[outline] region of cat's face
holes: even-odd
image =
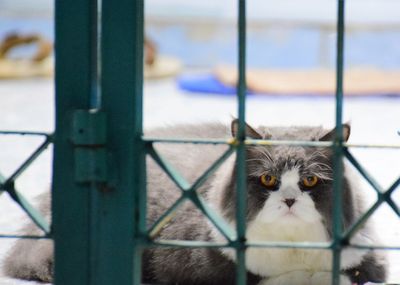
[[[248,193],[247,214],[247,222],[255,220],[265,224],[280,223],[288,225],[292,223],[311,223],[322,222],[329,224],[332,211],[332,202],[333,198],[332,181],[333,170],[332,161],[332,154],[330,148],[320,148],[289,146],[249,146],[247,150],[247,189]],[[330,140],[334,134],[334,131],[328,132],[320,128],[275,128],[270,129],[248,130],[252,137],[259,138],[293,140],[291,139],[322,141]],[[223,202],[224,215],[230,220],[234,220],[235,181],[232,181],[226,190]],[[349,131],[348,126],[344,126],[344,137],[347,141]]]
[[[332,168],[328,153],[321,150],[315,150],[298,147],[250,147],[248,150],[247,164],[248,186],[248,207],[249,219],[253,218],[257,215],[259,220],[265,223],[272,223],[279,222],[290,223],[300,219],[302,222],[311,223],[321,220],[324,212],[330,203],[325,203],[331,200],[332,176]],[[261,205],[260,201],[264,201]]]

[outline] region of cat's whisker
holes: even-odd
[[[246,162],[256,161],[265,162],[265,160],[263,159],[258,158],[255,158],[251,159],[246,159]]]
[[[332,171],[332,167],[329,165],[324,163],[318,162],[314,162],[310,164],[308,165],[307,165],[306,169],[310,169],[317,168],[320,170],[323,170]]]
[[[320,158],[328,159],[328,157],[327,153],[320,150],[315,150],[317,151],[314,151],[311,155],[309,159],[311,161],[317,159],[322,159]]]

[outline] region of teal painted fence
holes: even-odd
[[[390,197],[400,183],[400,177],[386,192],[349,152],[348,147],[386,147],[399,148],[399,146],[351,145],[343,142],[342,131],[345,6],[344,0],[338,0],[336,82],[336,139],[332,142],[317,142],[249,140],[245,137],[246,74],[246,0],[238,0],[238,66],[239,80],[237,90],[239,130],[236,138],[229,140],[192,140],[143,138],[142,119],[143,52],[144,0],[101,1],[89,0],[56,1],[56,134],[25,132],[0,132],[4,135],[37,135],[45,137],[43,144],[8,178],[0,176],[0,191],[8,193],[44,232],[44,236],[19,236],[23,238],[53,238],[55,242],[55,284],[99,285],[104,284],[141,284],[141,255],[144,248],[151,246],[199,247],[231,247],[237,251],[237,284],[246,284],[245,249],[250,247],[305,248],[319,248],[333,250],[333,269],[332,284],[338,284],[341,251],[358,228],[382,203],[387,202],[399,216],[400,210]],[[334,168],[334,188],[335,192],[333,234],[334,239],[331,243],[247,242],[245,237],[246,187],[245,146],[250,144],[271,145],[300,145],[314,147],[332,147],[335,153]],[[54,143],[53,214],[51,228],[40,214],[14,187],[14,181],[50,143]],[[236,229],[231,229],[207,204],[195,191],[235,151],[238,159],[237,222]],[[227,242],[223,244],[194,241],[178,241],[152,240],[182,202],[190,199],[210,220],[226,238]],[[155,143],[227,144],[230,148],[191,186],[153,147]],[[377,192],[378,200],[364,215],[361,219],[344,233],[341,227],[341,190],[343,171],[340,161],[344,158],[348,159]],[[146,229],[146,206],[145,155],[151,156],[176,184],[181,189],[182,195],[150,229]],[[369,246],[353,245],[358,248],[385,248],[378,246]],[[0,235],[6,238],[17,236]]]

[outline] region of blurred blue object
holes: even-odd
[[[210,74],[203,74],[201,75],[184,75],[180,76],[177,80],[178,86],[183,90],[196,93],[209,93],[227,95],[232,95],[237,93],[236,88],[229,86],[225,85],[218,80],[214,75]]]
[[[182,75],[177,78],[177,85],[181,90],[189,92],[193,94],[197,94],[201,95],[208,94],[229,96],[238,94],[235,87],[230,86],[223,84],[214,74],[208,73],[204,74],[198,74]],[[283,94],[270,92],[266,93],[256,93],[248,90],[246,95],[268,95],[277,97],[281,97],[282,95],[292,97],[307,97],[332,98],[336,95],[334,93],[330,94],[308,93],[291,93]],[[364,94],[352,94],[346,93],[347,96],[357,97],[359,98],[363,97],[374,98],[400,98],[400,93],[381,93],[377,92],[372,94],[368,93]]]

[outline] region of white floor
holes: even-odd
[[[145,83],[145,127],[168,125],[181,122],[221,121],[228,123],[236,113],[237,105],[235,99],[231,97],[202,94],[198,95],[187,94],[177,89],[173,80],[165,80]],[[54,86],[51,80],[29,80],[25,81],[0,81],[0,130],[17,130],[52,131],[54,127]],[[326,127],[333,127],[335,103],[332,98],[271,98],[264,96],[253,96],[248,98],[247,111],[247,121],[252,124],[277,125],[322,125]],[[400,137],[397,133],[400,129],[400,98],[352,98],[345,101],[344,114],[345,121],[351,121],[352,131],[350,142],[354,143],[395,144],[400,145]],[[352,151],[365,167],[377,180],[385,188],[389,187],[400,174],[400,149],[354,149]],[[0,136],[0,172],[7,177],[42,140],[36,138],[13,136]],[[25,195],[31,199],[49,188],[51,168],[51,148],[17,180],[17,188]],[[400,220],[389,207],[383,205],[373,217],[384,244],[391,245],[400,245]],[[6,193],[0,196],[0,234],[14,234],[23,224],[24,213],[9,199]],[[400,284],[400,252],[389,251],[391,271],[389,282]],[[0,263],[13,241],[9,239],[0,239]],[[0,277],[0,284],[33,284],[29,282],[23,282]],[[375,197],[374,192],[366,185],[366,194],[372,201]],[[400,191],[396,191],[393,196],[400,206]]]

